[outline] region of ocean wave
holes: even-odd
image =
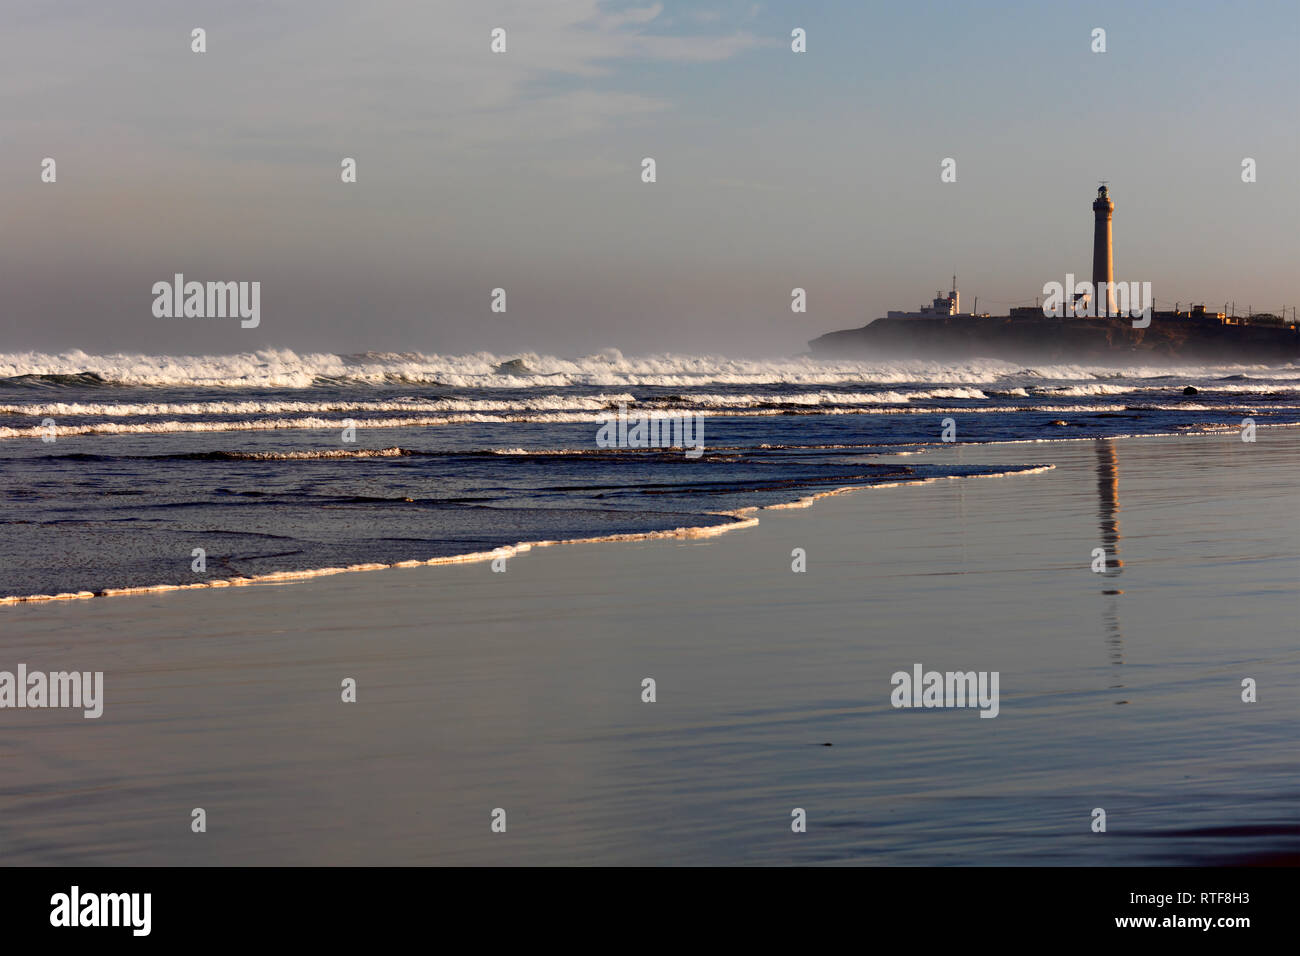
[[[1029,394],[1036,396],[1061,397],[1114,396],[1124,394],[1153,393],[1175,394],[1188,384],[1196,387],[1200,393],[1223,395],[1239,394],[1283,397],[1300,395],[1300,382],[1288,383],[1228,384],[1219,383],[1203,384],[1200,378],[1175,384],[1156,385],[1095,383],[1080,385],[1034,386]]]
[[[409,398],[387,401],[328,401],[324,402],[271,400],[219,401],[171,403],[161,402],[111,403],[89,402],[50,402],[26,404],[0,404],[0,414],[71,418],[84,417],[125,418],[134,417],[303,414],[369,412],[444,413],[464,412],[516,414],[531,411],[611,411],[621,406],[659,410],[674,409],[702,410],[736,408],[846,406],[865,404],[907,404],[914,401],[945,399],[982,400],[988,397],[982,390],[969,388],[940,388],[905,392],[807,392],[761,395],[757,394],[695,393],[639,399],[629,393],[586,395],[545,394],[508,400],[449,398],[426,400]]]
[[[685,392],[671,396],[637,397],[629,393],[523,395],[509,400],[465,398],[414,399],[408,398],[380,401],[325,401],[265,400],[182,402],[42,402],[27,404],[0,404],[0,415],[66,418],[132,418],[178,416],[200,418],[220,416],[266,416],[401,412],[410,415],[472,413],[516,416],[533,412],[610,412],[619,408],[702,412],[754,409],[813,409],[877,405],[899,405],[946,400],[985,401],[1026,398],[1056,399],[1151,394],[1175,395],[1182,392],[1178,386],[1117,385],[1094,383],[1083,385],[1040,386],[1013,389],[941,388],[866,392],[810,391],[763,394]],[[1293,385],[1264,384],[1200,387],[1200,395],[1235,395],[1286,398],[1300,394],[1300,383]]]
[[[429,427],[469,424],[540,423],[598,423],[606,417],[593,412],[518,413],[514,414],[456,414],[436,416],[410,416],[367,419],[327,419],[316,416],[220,421],[174,420],[147,422],[103,422],[69,425],[0,426],[0,439],[39,439],[52,433],[56,437],[87,435],[122,435],[307,430],[340,431],[350,423],[358,430]],[[1199,402],[1182,402],[1175,404],[1148,403],[1139,405],[1117,404],[1016,405],[912,407],[868,406],[813,407],[800,410],[791,408],[709,409],[705,418],[752,418],[785,415],[912,415],[1030,413],[1046,415],[1167,411],[1223,412],[1236,414],[1294,410],[1294,405],[1210,404]]]
[[[417,454],[400,446],[380,449],[336,449],[278,452],[259,452],[215,451],[157,456],[148,456],[152,459],[164,458],[176,460],[281,461],[348,459],[406,457]]]
[[[64,417],[101,417],[110,418],[180,416],[315,414],[324,413],[381,412],[433,413],[438,412],[508,412],[560,410],[597,411],[617,408],[618,404],[634,405],[638,401],[630,393],[587,396],[553,394],[522,397],[510,400],[466,399],[424,399],[408,398],[385,401],[305,401],[271,400],[216,401],[170,403],[166,402],[103,403],[99,402],[50,402],[27,404],[0,404],[0,414]]]
[[[0,387],[157,386],[256,389],[301,389],[342,384],[380,386],[398,384],[437,385],[470,388],[551,388],[578,385],[599,387],[733,385],[885,385],[923,382],[933,386],[975,386],[1017,379],[1092,381],[1121,377],[1131,379],[1184,377],[1211,378],[1254,374],[1279,379],[1300,377],[1300,370],[1250,366],[1135,367],[1121,370],[1100,366],[1062,364],[1030,367],[989,358],[954,364],[919,360],[880,362],[783,357],[768,360],[668,354],[626,357],[615,348],[573,359],[532,353],[497,355],[486,352],[448,356],[418,353],[300,354],[285,348],[227,355],[164,356],[130,353],[92,355],[84,352],[0,354]],[[521,360],[523,369],[497,371],[514,358]]]

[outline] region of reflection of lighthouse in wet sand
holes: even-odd
[[[1123,564],[1118,555],[1120,535],[1118,514],[1119,510],[1117,456],[1113,441],[1106,439],[1097,442],[1097,477],[1099,504],[1100,533],[1104,552],[1106,572],[1118,572]]]
[[[1120,535],[1118,513],[1120,509],[1118,494],[1118,461],[1114,443],[1110,440],[1099,440],[1096,445],[1097,459],[1098,516],[1101,541],[1106,557],[1106,571],[1108,575],[1121,573],[1123,562],[1118,558]],[[1124,591],[1114,588],[1103,589],[1107,602],[1103,617],[1103,621],[1111,664],[1121,667],[1124,662],[1124,643],[1118,617],[1118,597]],[[1123,684],[1112,684],[1113,689],[1123,688]],[[1117,700],[1120,705],[1127,700]]]

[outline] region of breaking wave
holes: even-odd
[[[39,424],[0,427],[0,439],[38,439],[45,436],[178,434],[183,433],[255,432],[285,430],[340,430],[350,422],[364,429],[420,428],[464,424],[569,423],[600,422],[604,416],[593,412],[562,412],[558,413],[486,414],[460,414],[437,416],[411,416],[364,419],[328,419],[315,416],[240,420],[172,420],[149,422],[100,422],[84,424],[43,426]],[[1056,405],[964,407],[862,408],[836,406],[808,408],[800,412],[778,408],[740,409],[711,409],[706,413],[713,418],[755,418],[793,414],[812,415],[914,415],[1035,413],[1050,417],[1067,414],[1142,413],[1157,411],[1239,413],[1244,409],[1241,405],[1188,402],[1176,404],[1144,404],[1137,406],[1124,404]],[[1248,409],[1253,412],[1292,411],[1294,406],[1253,404]]]
[[[336,385],[438,385],[465,388],[540,388],[582,385],[597,387],[735,385],[816,385],[925,383],[964,386],[994,384],[1009,377],[1083,381],[1111,378],[1230,378],[1300,379],[1300,368],[1256,366],[1135,367],[1119,371],[1109,367],[1066,364],[1034,367],[989,358],[954,364],[920,360],[881,362],[788,358],[753,360],[667,354],[627,358],[615,348],[573,359],[529,353],[503,356],[485,352],[456,356],[415,353],[368,352],[359,354],[305,353],[276,349],[228,355],[162,356],[130,353],[92,355],[76,350],[57,354],[30,352],[0,354],[0,387],[56,388],[67,386],[170,386],[247,389],[300,389]],[[502,367],[518,359],[519,366]]]

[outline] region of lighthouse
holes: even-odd
[[[1116,310],[1113,288],[1112,217],[1115,203],[1109,198],[1107,185],[1103,182],[1092,205],[1095,217],[1093,261],[1091,278],[1098,315],[1104,307],[1106,315],[1114,315]],[[1106,283],[1106,293],[1104,304],[1101,296],[1102,283]]]

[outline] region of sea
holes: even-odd
[[[1012,474],[1018,470],[926,460],[927,446],[1029,443],[1270,428],[1300,423],[1300,367],[1182,365],[1120,368],[1079,365],[1028,365],[985,358],[962,363],[742,359],[667,354],[631,358],[613,349],[569,359],[547,355],[313,354],[276,350],[234,355],[192,356],[11,353],[0,357],[0,600],[100,595],[139,589],[167,589],[458,560],[537,542],[595,540],[724,528],[759,510],[864,485]],[[686,433],[664,427],[656,448],[617,420],[685,421]]]

